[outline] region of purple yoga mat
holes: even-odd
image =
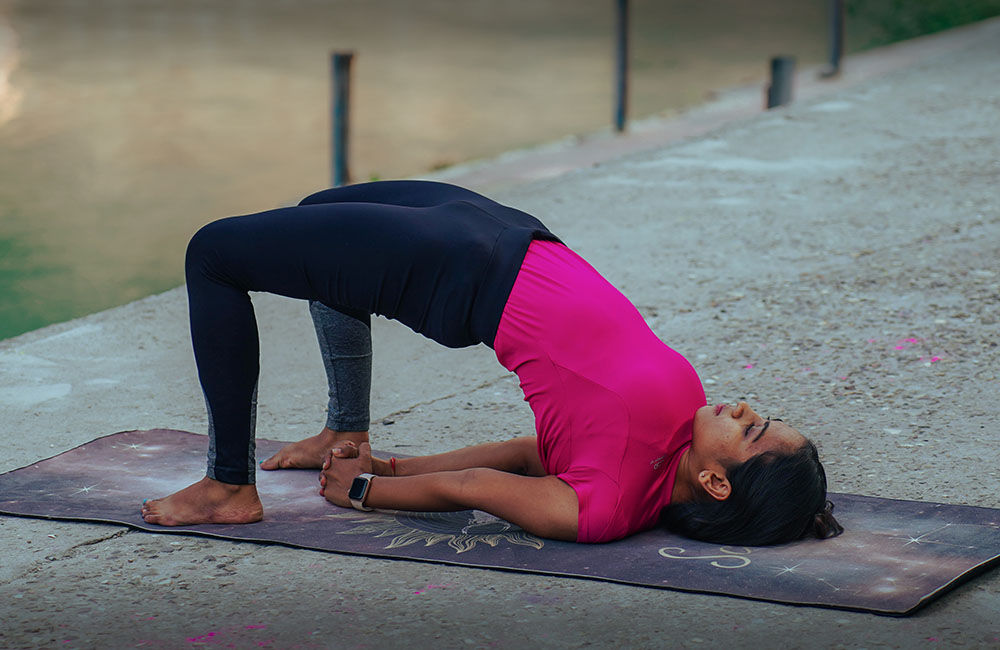
[[[420,513],[381,511],[366,513],[334,506],[319,498],[316,470],[258,471],[258,490],[265,507],[265,520],[249,525],[204,525],[170,528],[148,525],[138,516],[142,499],[166,495],[188,485],[204,473],[207,437],[174,430],[118,432],[23,468],[0,475],[0,513],[32,517],[114,523],[160,533],[199,535],[349,554],[404,559],[612,581],[620,583],[898,615],[908,614],[1000,560],[1000,510],[837,494],[831,495],[846,532],[834,540],[811,540],[775,547],[720,546],[697,542],[656,529],[614,543],[590,545],[541,539],[484,512]],[[257,440],[258,457],[266,458],[285,442]]]

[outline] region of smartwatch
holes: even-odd
[[[363,473],[354,479],[348,494],[351,503],[354,508],[363,511],[372,511],[373,509],[364,505],[364,502],[370,489],[372,479],[377,475],[369,473]]]

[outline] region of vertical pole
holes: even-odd
[[[349,163],[350,91],[351,68],[354,52],[331,52],[332,91],[331,99],[332,186],[336,187],[350,182]]]
[[[829,36],[830,58],[828,67],[823,71],[821,76],[827,78],[839,75],[844,48],[846,9],[844,0],[828,0],[829,8]]]
[[[767,109],[784,105],[790,102],[792,98],[792,89],[794,76],[795,62],[794,57],[786,56],[779,56],[771,59],[770,63],[771,79],[767,92]]]
[[[614,127],[617,132],[622,132],[625,127],[627,112],[628,84],[628,0],[616,0],[616,69],[614,119]]]

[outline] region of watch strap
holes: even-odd
[[[363,473],[354,479],[351,492],[355,492],[354,487],[359,481],[364,481],[364,487],[360,498],[350,498],[351,503],[354,508],[361,511],[371,511],[374,509],[364,505],[365,500],[367,497],[370,490],[372,480],[377,475],[370,473]]]

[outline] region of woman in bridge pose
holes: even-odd
[[[255,487],[254,425],[258,371],[258,335],[248,291],[264,291],[309,301],[329,381],[328,423],[320,434],[287,446],[260,465],[265,470],[317,468],[324,498],[338,506],[423,511],[479,509],[507,520],[538,536],[583,542],[607,542],[660,524],[689,537],[726,544],[774,544],[809,536],[828,537],[841,532],[826,498],[826,478],[814,445],[785,422],[761,418],[746,403],[707,405],[701,382],[691,365],[650,330],[634,305],[534,217],[453,185],[420,181],[389,181],[335,188],[309,196],[297,206],[216,221],[202,228],[190,241],[186,261],[191,330],[199,376],[207,401],[210,442],[206,477],[179,492],[142,504],[146,522],[169,526],[199,523],[247,523],[262,519],[263,508]],[[385,315],[448,347],[488,344],[504,367],[516,373],[535,417],[536,435],[428,456],[386,461],[372,457],[368,442],[371,359],[370,314]]]

